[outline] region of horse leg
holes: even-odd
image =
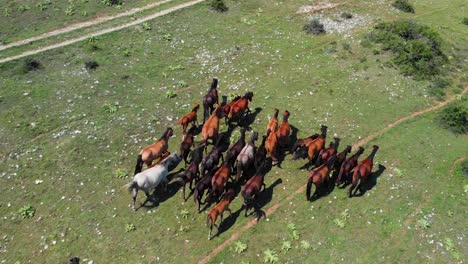
[[[183,188],[183,195],[184,201],[187,201],[185,191],[186,183],[184,183]]]
[[[136,209],[135,205],[138,192],[138,189],[134,188],[133,187],[132,192],[133,199],[132,208],[135,212],[136,210]]]

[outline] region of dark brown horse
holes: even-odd
[[[204,115],[203,122],[204,123],[212,113],[214,110],[214,103],[219,104],[218,93],[217,89],[218,83],[218,79],[214,78],[213,78],[211,86],[208,92],[203,98]]]
[[[183,158],[186,166],[189,162],[188,161],[188,157],[192,147],[194,143],[194,135],[197,128],[196,126],[192,126],[189,130],[185,135],[182,142],[181,141],[180,150],[180,154]]]
[[[351,171],[352,171],[357,164],[358,162],[359,156],[364,152],[364,148],[360,147],[359,146],[359,150],[349,158],[341,164],[338,176],[335,183],[337,185],[341,184],[342,182],[351,181],[350,176]]]
[[[362,194],[364,186],[369,176],[372,172],[373,164],[373,160],[377,151],[380,148],[376,145],[374,145],[371,153],[367,158],[363,160],[355,167],[354,172],[352,178],[352,185],[349,190],[349,197],[353,197],[351,196],[356,194],[351,192],[355,189],[359,181],[359,185],[355,192],[357,192],[358,188]]]
[[[220,196],[224,191],[226,185],[231,175],[232,169],[231,171],[232,165],[231,161],[226,160],[216,172],[213,176],[211,180],[211,191],[205,201],[205,202],[209,204]]]
[[[328,159],[333,156],[337,154],[337,150],[339,146],[340,138],[334,138],[335,141],[330,143],[330,145],[328,148],[324,149],[319,152],[316,164],[316,166],[319,166],[327,162]]]
[[[254,176],[249,179],[241,189],[241,193],[244,200],[243,206],[245,207],[245,217],[248,213],[248,210],[254,206],[256,196],[261,192],[262,186],[265,190],[266,186],[264,182],[264,178],[266,174],[272,166],[272,158],[267,158],[260,168],[257,171]]]
[[[197,209],[199,213],[200,211],[200,206],[205,203],[201,201],[203,196],[205,192],[210,193],[211,191],[211,180],[216,171],[220,168],[219,167],[215,167],[199,181],[196,185],[194,189],[194,201],[197,206]]]
[[[267,134],[268,135],[263,135],[261,144],[258,148],[255,153],[255,157],[254,164],[256,170],[258,170],[265,160],[266,158],[267,152],[265,146],[266,141],[268,136],[269,131]]]

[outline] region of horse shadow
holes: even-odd
[[[261,219],[262,215],[266,217],[266,213],[261,209],[264,207],[269,203],[271,202],[273,196],[273,192],[275,187],[282,183],[282,179],[280,178],[274,182],[267,188],[266,188],[261,192],[260,192],[256,198],[256,204],[254,207],[256,215],[257,221],[257,222]]]
[[[167,185],[166,190],[160,185],[156,187],[152,194],[150,195],[140,207],[140,208],[144,208],[151,209],[159,206],[159,205],[175,195],[183,186],[183,185],[178,182],[170,182],[175,175],[183,171],[182,167],[181,169],[175,172],[170,173],[167,178],[169,183]]]
[[[243,206],[237,210],[224,219],[219,225],[218,232],[213,237],[213,238],[219,236],[231,228],[236,222],[242,211],[243,207]],[[235,191],[235,197],[237,197],[240,192],[241,188],[239,184],[233,183],[232,186]]]
[[[247,128],[248,130],[252,130],[251,129],[250,125],[255,122],[257,115],[264,109],[260,107],[256,107],[254,110],[254,112],[250,112],[246,114],[239,120],[238,125],[241,127]]]
[[[359,186],[357,187],[360,188],[359,194],[353,195],[354,196],[358,197],[363,196],[366,192],[371,190],[376,186],[377,182],[377,180],[382,174],[386,169],[386,167],[381,164],[378,165],[378,170],[370,174],[367,180],[362,186],[363,187]]]

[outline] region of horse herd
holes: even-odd
[[[262,137],[260,145],[255,146],[259,136],[258,132],[252,132],[250,140],[246,141],[246,132],[250,125],[244,121],[252,114],[248,106],[253,98],[253,92],[248,92],[243,96],[238,96],[228,103],[224,100],[220,105],[218,98],[218,79],[213,79],[210,89],[203,99],[203,124],[198,124],[197,113],[200,106],[197,102],[193,109],[178,121],[184,135],[178,153],[169,153],[169,141],[173,134],[173,128],[168,128],[156,142],[140,151],[137,159],[134,180],[126,185],[133,196],[132,208],[136,210],[135,206],[138,190],[144,191],[147,197],[142,206],[151,199],[150,191],[161,185],[166,189],[170,171],[176,168],[181,161],[185,161],[185,169],[173,176],[172,180],[183,184],[183,199],[188,199],[185,192],[187,183],[199,212],[214,203],[207,216],[207,224],[210,228],[208,240],[212,238],[212,230],[219,216],[222,223],[224,211],[231,213],[229,206],[239,191],[239,186],[244,201],[241,209],[245,209],[245,217],[251,209],[260,212],[256,198],[265,188],[264,178],[274,165],[280,165],[287,153],[293,154],[293,161],[302,158],[309,160],[302,168],[314,168],[308,172],[306,197],[309,201],[315,196],[320,196],[333,181],[336,185],[352,185],[349,189],[349,197],[355,195],[358,189],[362,192],[362,188],[372,171],[374,157],[379,147],[375,145],[368,157],[359,162],[358,160],[364,150],[361,146],[356,153],[347,159],[347,154],[351,152],[351,146],[347,146],[342,152],[338,153],[340,138],[335,138],[326,149],[327,126],[321,125],[321,132],[306,138],[299,139],[293,142],[289,120],[290,114],[287,110],[283,112],[282,123],[278,121],[279,110],[275,109],[272,117],[269,121],[265,133]],[[240,129],[240,138],[230,146],[230,134],[238,125]],[[224,117],[228,130],[220,133],[220,120]],[[202,141],[196,143],[193,138],[201,132]],[[317,188],[311,197],[312,184]],[[142,170],[145,163],[147,170]],[[213,147],[208,151],[210,143]]]

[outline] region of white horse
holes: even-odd
[[[258,133],[254,132],[251,139],[249,143],[246,144],[237,157],[237,166],[236,181],[238,181],[242,173],[249,169],[253,164],[254,166],[255,154],[255,142],[258,138]]]
[[[166,189],[168,181],[167,177],[170,171],[174,169],[182,160],[181,156],[176,153],[170,155],[159,164],[142,172],[138,173],[134,176],[133,181],[125,185],[129,192],[132,192],[133,198],[133,202],[132,206],[133,210],[136,210],[135,206],[138,190],[144,191],[147,197],[147,198],[143,204],[147,202],[150,196],[150,190],[154,189],[162,183]]]

